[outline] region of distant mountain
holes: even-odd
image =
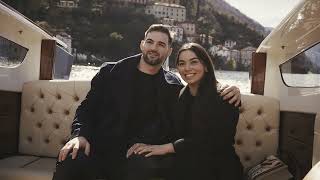
[[[265,27],[266,32],[269,34],[274,28],[272,27]]]
[[[238,22],[242,24],[246,24],[248,28],[249,28],[255,31],[264,36],[265,36],[271,31],[266,30],[263,26],[254,20],[250,18],[242,13],[237,9],[232,6],[223,0],[205,0],[201,3],[205,3],[205,6],[208,6],[212,8],[212,10],[220,14],[222,14],[233,18],[235,22]]]
[[[233,48],[237,49],[241,49],[249,46],[258,47],[266,35],[265,32],[265,28],[258,23],[244,15],[236,9],[231,6],[223,0],[180,0],[180,4],[186,7],[187,13],[187,19],[195,23],[197,28],[197,34],[205,34],[213,37],[213,44],[224,44],[226,40],[231,40],[236,42],[236,44]]]
[[[320,57],[320,45],[318,45],[320,44],[316,45],[311,48],[305,52],[305,53],[308,58],[313,64],[314,66],[318,66],[316,67],[314,68],[316,68],[318,72],[320,72],[319,67],[320,69],[320,60],[319,62],[318,57]],[[299,56],[301,56],[300,54]]]

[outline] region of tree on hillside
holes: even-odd
[[[93,0],[80,0],[79,3],[79,7],[84,9],[88,9],[86,10],[90,11],[93,3]]]

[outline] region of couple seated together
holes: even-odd
[[[103,65],[97,75],[92,79],[91,88],[86,97],[77,110],[71,129],[71,138],[60,151],[53,180],[92,180],[96,179],[117,180],[148,180],[158,176],[169,180],[173,179],[194,180],[199,179],[222,180],[242,180],[242,166],[233,146],[239,114],[240,92],[237,87],[221,86],[216,79],[212,60],[206,51],[201,45],[194,43],[188,43],[183,45],[178,52],[176,59],[176,66],[180,75],[187,85],[183,86],[179,78],[173,73],[162,68],[163,63],[172,51],[172,37],[166,25],[154,24],[148,28],[143,39],[140,44],[141,54],[125,58],[114,64]]]

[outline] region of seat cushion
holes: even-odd
[[[43,158],[32,156],[14,156],[3,159],[0,160],[0,179],[7,180],[50,180],[52,179],[55,168],[56,159],[52,158]]]

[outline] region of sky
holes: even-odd
[[[236,8],[244,14],[258,22],[262,25],[266,27],[274,27],[278,25],[281,21],[298,3],[302,1],[303,0],[224,0],[227,2],[232,6]]]

